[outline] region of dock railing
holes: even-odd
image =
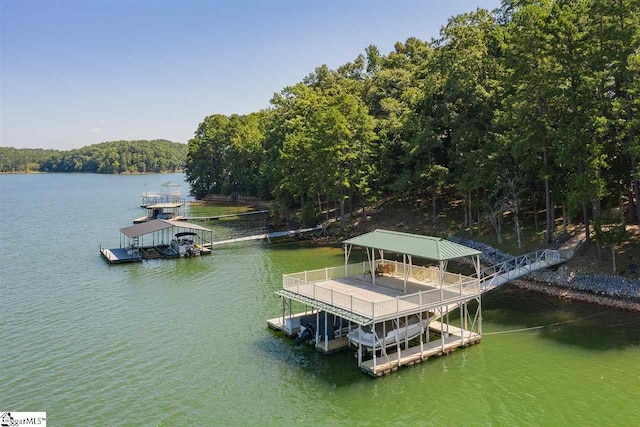
[[[375,266],[376,271],[383,265],[392,265],[393,269],[385,271],[397,277],[404,274],[405,268],[410,272],[409,277],[417,280],[433,282],[438,288],[390,298],[375,302],[366,300],[346,293],[320,286],[320,283],[347,277],[354,277],[360,275],[364,278],[370,274],[368,262],[350,264],[346,266],[334,267],[283,275],[283,288],[294,293],[325,303],[374,319],[381,318],[414,310],[420,308],[424,309],[450,303],[464,297],[474,296],[480,293],[480,286],[477,278],[451,273],[444,273],[444,294],[439,287],[439,270],[435,267],[410,266],[396,261],[377,260]]]
[[[558,250],[545,249],[512,258],[481,270],[480,277],[481,288],[483,292],[491,289],[500,284],[498,281],[502,276],[507,276],[509,273],[521,268],[526,272],[538,270],[542,263],[548,265],[557,263],[560,259],[560,254]]]

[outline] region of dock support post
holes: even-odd
[[[462,335],[461,342],[461,346],[464,345],[464,333],[466,328],[465,327],[464,322],[466,319],[464,313],[464,308],[466,305],[466,303],[460,303],[460,319],[461,337]]]
[[[423,342],[424,340],[424,330],[423,315],[422,311],[419,315],[420,326],[421,330],[420,335],[420,343],[421,361],[423,356],[424,350]],[[428,317],[428,312],[427,315]]]
[[[324,336],[325,350],[326,352],[328,349],[328,315],[326,311],[325,312],[324,332]]]
[[[375,346],[376,348],[377,335],[375,327],[376,325],[377,324],[373,323],[372,327],[373,347],[372,345],[373,361],[373,372],[375,375],[376,371],[376,351]]]
[[[362,363],[362,339],[361,332],[362,325],[359,325],[358,328],[358,341],[359,339],[358,346],[358,357],[357,359],[358,367],[361,367]]]
[[[283,331],[285,331],[286,323],[286,319],[285,321],[286,312],[285,299],[286,298],[282,297],[282,321]]]
[[[371,272],[372,270],[372,282],[375,286],[375,271],[376,267],[375,262],[375,249],[373,249],[371,250],[372,254],[372,267]]]
[[[409,316],[405,315],[405,349],[408,349],[408,328],[409,324],[408,317]]]
[[[467,302],[465,302],[464,305],[464,310],[465,314],[464,321],[464,329],[466,330],[468,327],[468,315],[469,317]]]
[[[427,320],[426,335],[426,343],[429,343],[430,341],[430,337],[429,330],[430,332],[429,326],[432,319],[431,316],[430,318],[427,311],[427,316],[428,316]],[[434,312],[434,317],[435,315],[435,310]]]
[[[399,317],[395,319],[396,325],[396,329],[395,327],[396,333],[396,343],[398,359],[398,366],[400,365],[401,351],[399,335],[400,329],[399,321]]]
[[[320,311],[316,312],[316,318],[315,337],[315,343],[317,344],[319,341],[319,315]]]
[[[444,328],[442,322],[444,321],[443,314],[443,306],[441,305],[439,309],[440,309],[440,319],[441,325],[440,329],[441,335],[441,349],[444,354],[445,345],[444,332]]]
[[[449,312],[448,307],[447,305],[446,322],[446,328],[447,338],[449,335]]]
[[[406,258],[406,254],[403,254],[403,271],[404,269],[403,276],[403,286],[404,292],[406,295],[407,287],[407,277]]]
[[[386,356],[386,322],[383,322],[383,329],[382,346],[382,350],[385,354]],[[387,359],[388,361],[388,358]]]
[[[478,306],[477,310],[479,310],[479,320],[478,331],[480,336],[482,336],[482,315],[481,300],[481,296],[479,296],[478,299]]]

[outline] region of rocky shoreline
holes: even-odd
[[[617,276],[596,274],[585,274],[571,269],[565,265],[530,273],[525,280],[516,280],[512,282],[515,286],[532,291],[541,292],[558,297],[610,306],[622,309],[640,311],[640,281]],[[453,236],[450,240],[481,251],[481,262],[486,265],[492,265],[507,260],[512,256],[485,244],[461,237]]]

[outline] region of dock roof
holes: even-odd
[[[479,255],[481,252],[471,248],[437,237],[419,235],[385,230],[378,229],[372,232],[346,240],[344,243],[347,244],[405,254],[436,261],[443,261]]]
[[[149,221],[120,229],[120,231],[129,238],[135,238],[143,235],[173,227],[177,227],[185,229],[204,231],[212,231],[209,229],[199,225],[185,222],[157,219]]]

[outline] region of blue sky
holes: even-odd
[[[297,82],[323,63],[333,68],[352,60],[370,44],[375,44],[385,54],[392,50],[394,43],[413,36],[427,41],[436,36],[449,17],[481,7],[491,9],[499,7],[499,0],[373,0],[367,1],[217,0],[0,0],[0,147],[70,149],[109,140],[165,138],[186,143],[204,117],[211,114],[244,114],[267,107],[274,93]]]

